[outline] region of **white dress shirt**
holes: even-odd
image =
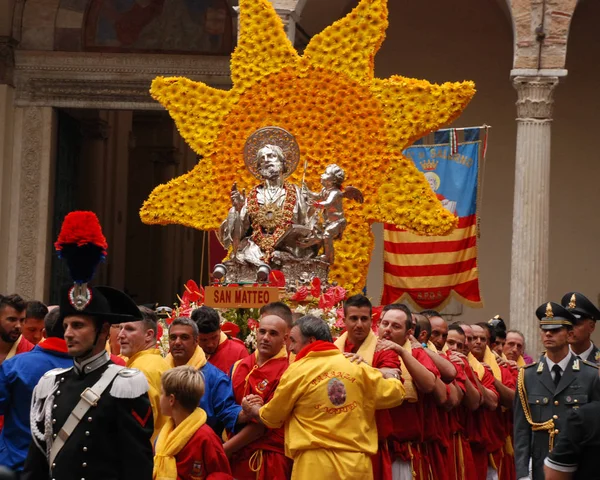
[[[555,373],[557,373],[552,370],[554,366],[554,365],[558,364],[561,369],[561,374],[565,372],[567,366],[571,358],[572,354],[570,350],[569,350],[568,354],[560,361],[556,363],[551,360],[546,356],[546,361],[550,370],[551,376],[554,381]]]

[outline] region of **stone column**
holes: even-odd
[[[15,292],[27,299],[47,300],[49,292],[49,280],[52,250],[52,234],[53,174],[54,170],[56,115],[51,107],[20,107],[15,109],[14,122],[14,146],[12,154],[9,231],[7,246],[3,254],[7,256],[6,292]]]
[[[14,88],[8,85],[0,85],[0,245],[4,246],[8,245],[11,230],[10,217],[11,196],[10,196],[12,184],[11,178],[12,174],[12,159],[14,128]],[[0,253],[0,292],[7,293],[7,279],[8,257],[5,252]]]
[[[535,316],[535,309],[547,300],[549,261],[549,220],[550,188],[551,130],[553,98],[554,89],[558,83],[558,77],[527,76],[516,76],[513,81],[518,94],[517,107],[518,118],[515,176],[510,299],[510,324],[525,334],[527,352],[534,357],[541,352],[541,345],[538,322]]]

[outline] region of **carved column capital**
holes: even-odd
[[[0,36],[0,84],[13,84],[13,74],[15,62],[15,58],[14,51],[18,43],[14,38],[7,36]]]
[[[553,109],[553,93],[555,88],[559,81],[559,77],[549,76],[516,76],[513,80],[513,85],[517,91],[518,99],[516,103],[517,109],[518,120],[532,120],[551,121]]]

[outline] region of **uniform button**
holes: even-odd
[[[89,431],[85,431],[85,435],[88,436],[90,435],[90,432]]]
[[[92,422],[92,417],[88,417],[87,420],[88,422]]]
[[[559,429],[555,429],[554,432],[556,434],[560,433],[559,432]]]
[[[576,399],[575,398],[574,403],[578,403],[578,400]]]
[[[536,404],[539,404],[540,403],[539,400],[536,400]]]
[[[61,393],[59,389],[56,393],[57,396],[60,395],[60,394]]]
[[[53,419],[52,422],[54,425],[56,423],[56,419]]]
[[[54,404],[53,407],[55,410],[57,408],[57,404]]]
[[[64,382],[65,380],[64,376],[63,378],[60,379],[61,382]]]
[[[82,467],[85,467],[83,468],[87,467],[87,463],[83,462],[85,463],[82,463]]]
[[[55,468],[56,466],[56,465],[54,462],[52,465],[52,468]]]
[[[88,450],[88,448],[84,446],[83,449],[84,452],[87,452]]]
[[[555,406],[558,406],[559,404],[558,400],[557,402],[556,400],[554,403]]]
[[[57,436],[57,434],[53,434],[53,438],[56,438]]]
[[[553,415],[553,419],[555,419],[555,420],[559,418],[558,415]]]

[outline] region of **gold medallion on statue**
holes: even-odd
[[[258,212],[256,218],[257,223],[263,228],[269,231],[274,230],[277,226],[282,224],[285,221],[283,209],[274,203],[268,203],[259,207]]]

